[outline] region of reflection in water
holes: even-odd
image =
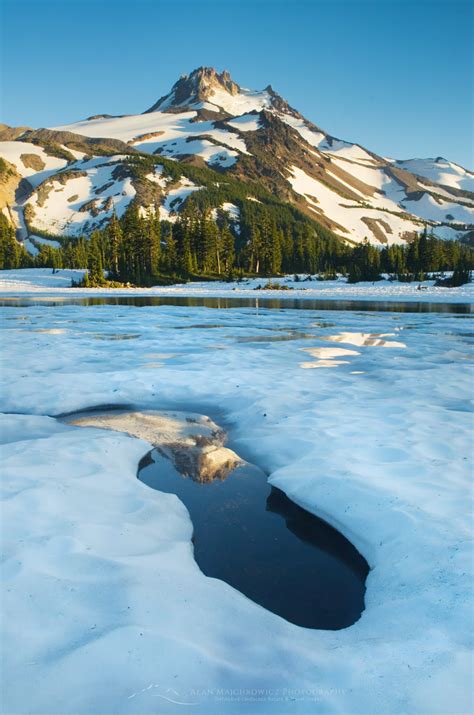
[[[140,463],[138,477],[152,488],[177,495],[189,510],[194,529],[194,557],[204,574],[225,581],[255,602],[295,624],[311,628],[336,629],[347,627],[357,620],[364,608],[365,581],[368,571],[368,564],[351,543],[325,522],[294,504],[281,490],[269,486],[263,472],[251,464],[233,470],[226,479],[203,483],[184,477],[177,472],[170,461],[155,450]]]
[[[321,359],[316,361],[308,361],[300,363],[299,367],[304,369],[325,368],[334,368],[340,365],[346,364],[350,364],[349,361],[343,360],[325,359]]]
[[[396,336],[396,333],[373,333],[351,332],[343,332],[338,334],[330,336],[321,336],[320,339],[325,341],[345,343],[358,346],[375,347],[400,348],[406,348],[406,344],[398,341],[388,340],[384,340],[383,338]]]
[[[235,342],[240,343],[262,343],[281,342],[304,339],[314,339],[316,335],[293,331],[288,331],[287,334],[282,335],[248,336],[243,336],[234,338]],[[231,338],[234,336],[225,336]]]
[[[340,348],[329,348],[323,347],[321,348],[301,348],[301,350],[309,353],[314,357],[322,359],[331,359],[336,357],[352,355],[359,355],[360,353],[356,351],[350,349]]]
[[[318,339],[322,341],[334,342],[355,345],[361,347],[406,348],[406,344],[399,341],[387,340],[383,338],[396,336],[396,333],[374,333],[352,332],[342,332],[338,334],[329,336],[319,336]],[[300,363],[300,367],[305,369],[312,368],[332,368],[342,364],[348,364],[347,360],[336,360],[337,357],[346,356],[360,355],[360,352],[344,348],[302,348],[305,352],[309,352],[313,357],[318,358],[316,362],[306,362]],[[351,374],[358,374],[356,371]]]
[[[353,350],[342,348],[330,348],[324,347],[322,348],[301,348],[301,350],[309,353],[318,360],[314,361],[300,363],[300,367],[304,369],[319,368],[333,368],[343,364],[349,364],[347,360],[336,360],[337,357],[359,355],[360,353]]]
[[[275,298],[233,298],[190,297],[122,296],[84,297],[75,294],[70,297],[44,296],[25,297],[3,296],[0,300],[0,307],[57,306],[71,305],[92,306],[119,305],[143,307],[150,306],[173,306],[204,307],[222,309],[244,307],[259,309],[299,309],[325,311],[363,311],[415,313],[444,313],[469,314],[473,312],[473,305],[469,303],[411,302],[406,301],[307,299]]]
[[[123,340],[127,340],[138,339],[140,336],[140,334],[114,333],[96,333],[92,336],[98,340],[110,341],[119,340],[117,341]]]
[[[143,356],[144,358],[157,359],[163,360],[170,359],[171,359],[177,356],[177,354],[175,353],[145,353]]]
[[[69,331],[63,328],[52,328],[50,329],[44,328],[42,329],[36,329],[28,330],[27,332],[45,333],[48,334],[63,334]]]
[[[181,325],[171,326],[173,329],[178,330],[201,329],[218,329],[228,327],[224,324],[191,324],[189,325]]]

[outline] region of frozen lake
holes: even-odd
[[[153,711],[159,698],[173,698],[199,714],[222,713],[222,688],[227,689],[226,711],[245,708],[236,692],[253,691],[246,713],[367,712],[468,712],[471,549],[469,541],[473,330],[470,304],[410,303],[410,307],[364,301],[364,305],[290,303],[207,297],[70,297],[30,295],[3,299],[1,311],[3,337],[2,400],[4,561],[3,638],[7,655],[2,670],[5,710],[49,714],[52,701],[59,713],[111,712],[133,714]],[[284,524],[279,494],[334,527],[354,545],[370,566],[362,618],[342,630],[303,628],[258,605],[223,580],[205,576],[193,558],[193,504],[136,480],[137,466],[151,445],[128,435],[61,424],[55,415],[105,405],[135,404],[150,409],[184,409],[221,418],[230,428],[233,450],[270,476],[260,484],[269,515]],[[283,675],[303,695],[280,700]]]

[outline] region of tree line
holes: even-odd
[[[443,241],[425,231],[406,244],[377,247],[365,241],[357,246],[349,246],[327,234],[323,234],[310,223],[254,201],[241,204],[239,225],[233,224],[224,211],[190,203],[178,216],[175,222],[160,221],[156,209],[145,212],[133,203],[120,219],[115,214],[105,228],[93,232],[89,238],[62,239],[59,249],[42,243],[37,256],[32,257],[15,238],[15,231],[4,215],[0,215],[0,268],[39,267],[87,269],[84,285],[102,285],[107,271],[108,281],[144,285],[198,278],[218,278],[231,280],[244,275],[267,276],[292,273],[318,274],[323,278],[333,278],[338,272],[348,276],[350,282],[378,280],[383,272],[402,280],[421,280],[428,273],[459,269],[472,270],[474,251],[458,241]]]

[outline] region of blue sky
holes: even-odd
[[[441,155],[473,169],[473,8],[466,0],[36,0],[0,0],[2,6],[1,121],[11,125],[54,126],[98,113],[122,114],[143,112],[182,75],[203,64],[229,70],[234,79],[243,86],[259,89],[270,84],[306,117],[334,135],[360,143],[381,154],[401,158]]]

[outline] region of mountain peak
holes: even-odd
[[[223,91],[232,97],[239,94],[241,88],[232,79],[227,69],[219,73],[212,67],[201,66],[195,69],[188,75],[182,75],[178,81],[174,84],[169,94],[162,97],[146,112],[161,111],[172,111],[176,108],[182,109],[208,100],[214,95],[216,91]]]

